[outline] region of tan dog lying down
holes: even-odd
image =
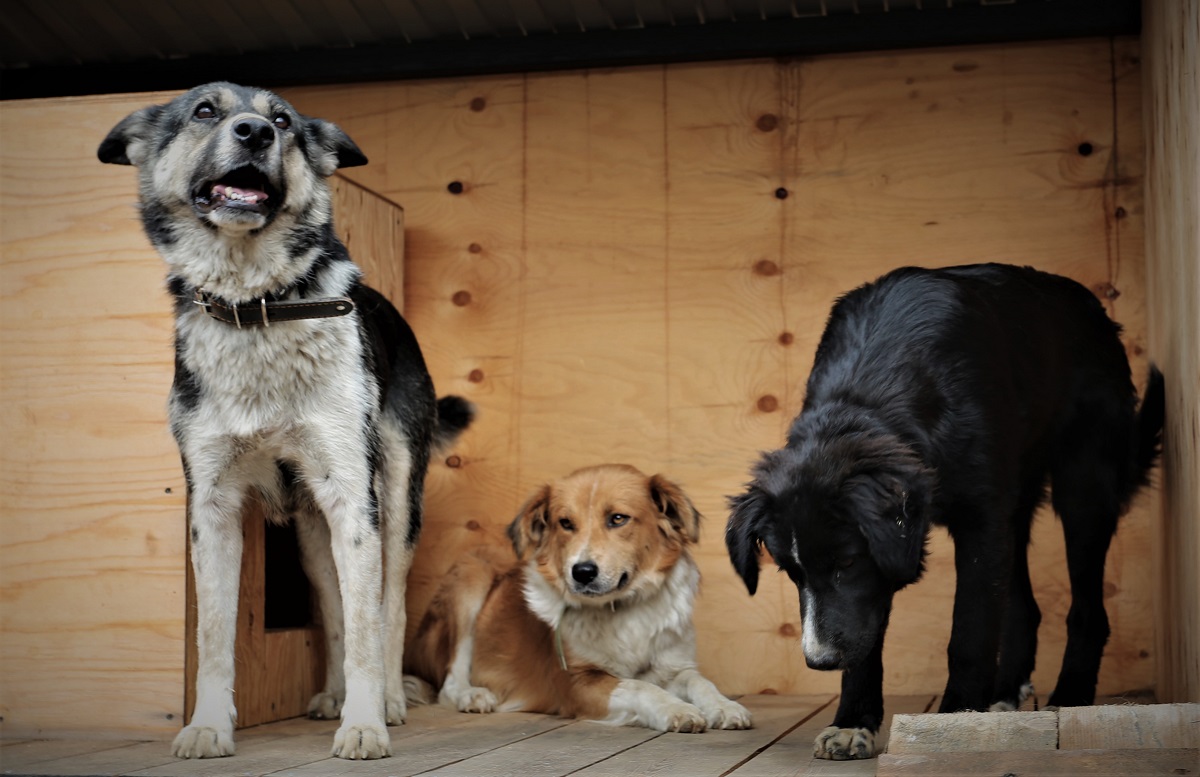
[[[667,731],[700,732],[707,728],[740,729],[751,727],[750,712],[721,694],[696,668],[692,611],[700,573],[688,550],[698,537],[700,515],[679,487],[658,475],[648,477],[629,465],[606,465],[582,469],[541,489],[526,503],[508,531],[519,560],[489,547],[452,567],[423,620],[407,657],[410,671],[439,688],[439,701],[465,712],[526,711],[594,719]]]

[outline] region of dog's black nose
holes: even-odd
[[[238,141],[251,151],[257,151],[267,148],[275,141],[275,131],[272,125],[263,118],[249,117],[238,120],[232,127],[233,134]]]
[[[586,585],[595,580],[599,573],[598,566],[593,562],[588,561],[574,564],[571,571],[572,577],[575,581],[581,585]]]

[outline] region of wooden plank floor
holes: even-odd
[[[328,757],[336,722],[295,719],[237,731],[237,754],[230,758],[186,762],[172,757],[166,741],[11,740],[0,742],[0,775],[127,775],[139,777],[396,777],[423,775],[485,777],[491,775],[529,777],[655,775],[661,777],[774,777],[808,775],[876,775],[879,760],[848,762],[819,761],[812,758],[813,737],[832,720],[837,696],[791,696],[757,695],[740,699],[754,714],[756,728],[746,731],[718,731],[701,734],[663,734],[639,728],[617,727],[531,714],[465,715],[438,706],[412,708],[407,725],[390,730],[395,757],[371,762],[350,762]],[[923,713],[933,707],[937,697],[888,697],[888,730],[892,713]]]

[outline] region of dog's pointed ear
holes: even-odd
[[[923,574],[930,518],[931,480],[928,471],[917,466],[863,479],[855,478],[852,497],[857,503],[853,510],[859,517],[859,529],[866,539],[871,556],[881,573],[899,589],[917,580]]]
[[[304,116],[304,127],[307,143],[306,151],[313,166],[322,176],[330,176],[336,169],[366,165],[368,161],[365,155],[348,135],[332,122]]]
[[[111,164],[138,165],[144,160],[146,146],[165,105],[152,105],[139,110],[126,117],[111,130],[99,146],[97,156],[100,162]]]
[[[757,589],[760,567],[760,550],[763,544],[762,530],[770,514],[770,496],[753,482],[743,494],[728,499],[731,514],[726,528],[725,539],[728,552],[735,570],[743,580],[750,594],[754,595]]]
[[[701,516],[690,499],[680,487],[660,474],[656,474],[649,479],[649,486],[651,497],[661,514],[665,516],[671,528],[687,542],[695,543],[699,541],[699,528]]]
[[[543,486],[523,505],[518,514],[508,528],[508,535],[519,560],[525,561],[531,552],[540,547],[546,535],[549,519],[551,488],[548,484]]]

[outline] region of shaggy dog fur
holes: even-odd
[[[421,520],[423,482],[431,447],[448,443],[471,421],[472,407],[457,396],[437,400],[418,345],[403,318],[387,300],[361,283],[361,274],[334,233],[327,177],[338,168],[367,163],[361,151],[336,125],[301,115],[275,93],[215,82],[131,114],[113,129],[98,149],[101,162],[138,166],[141,214],[146,234],[166,262],[175,312],[176,371],[169,402],[170,423],[183,459],[197,600],[199,661],[195,715],[173,742],[176,756],[219,757],[234,753],[234,645],[242,538],[242,505],[250,491],[264,499],[273,520],[295,519],[305,567],[318,593],[328,643],[326,688],[309,705],[313,717],[341,717],[332,754],[346,758],[377,758],[390,754],[386,724],[402,723],[406,713],[401,667],[405,621],[405,582]]]
[[[940,711],[1014,709],[1029,691],[1040,614],[1031,589],[1027,558],[1031,520],[1049,485],[1065,536],[1072,595],[1066,652],[1051,706],[1091,704],[1109,628],[1103,602],[1104,559],[1117,522],[1154,462],[1164,415],[1163,377],[1152,369],[1140,412],[1119,330],[1090,291],[1072,280],[1027,268],[992,264],[935,270],[902,268],[846,295],[834,307],[818,349],[801,413],[791,426],[785,448],[762,455],[746,492],[732,499],[726,538],[731,560],[752,594],[756,589],[762,545],[799,589],[803,627],[802,648],[810,668],[842,671],[842,698],[832,726],[817,736],[815,755],[830,759],[870,758],[883,715],[881,655],[894,592],[920,578],[930,525],[945,525],[955,542],[957,585],[948,655],[949,675]]]
[[[648,477],[630,466],[607,465],[582,469],[537,491],[510,526],[509,533],[519,561],[488,548],[454,566],[434,600],[409,651],[410,670],[440,689],[441,703],[469,712],[519,710],[566,715],[670,731],[701,732],[707,728],[740,729],[751,726],[750,714],[740,705],[727,699],[696,668],[692,611],[700,573],[688,549],[698,538],[700,516],[680,488],[659,475]]]

